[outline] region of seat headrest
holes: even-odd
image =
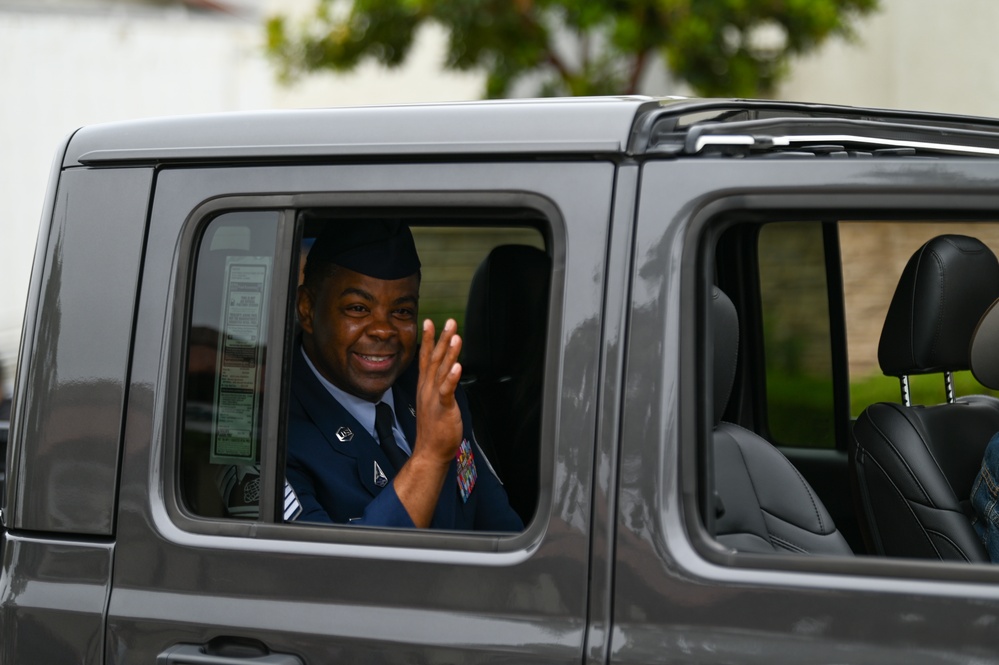
[[[551,267],[550,258],[542,250],[526,245],[502,245],[494,248],[480,264],[471,281],[464,325],[462,367],[471,376],[499,378],[518,370],[525,363],[540,363],[543,356],[548,310],[548,296]]]
[[[980,320],[973,334],[969,352],[970,360],[970,368],[974,376],[982,385],[994,390],[999,390],[999,300],[996,300],[989,308]]]
[[[897,376],[965,370],[969,368],[969,346],[975,326],[989,305],[999,296],[999,263],[992,251],[977,239],[959,235],[942,235],[930,240],[914,253],[904,268],[888,311],[879,344],[878,361],[885,375]]]
[[[738,355],[739,337],[739,327],[738,316],[734,305],[727,295],[717,287],[713,287],[711,301],[711,328],[713,336],[713,362],[714,424],[717,425],[721,420],[726,409],[734,381]]]

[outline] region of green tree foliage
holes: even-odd
[[[267,49],[286,81],[315,70],[350,71],[367,58],[389,67],[400,65],[408,55],[419,27],[431,22],[442,26],[448,35],[445,68],[464,71],[479,70],[487,72],[486,97],[506,97],[515,83],[535,84],[539,95],[635,94],[649,63],[660,57],[675,77],[686,82],[701,96],[758,96],[768,94],[786,70],[790,58],[810,51],[832,36],[850,37],[854,21],[876,9],[878,0],[319,0],[314,13],[299,23],[278,15],[267,22]]]

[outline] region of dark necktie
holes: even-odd
[[[376,414],[375,427],[382,450],[393,466],[396,473],[400,470],[408,458],[405,452],[399,447],[393,434],[394,417],[390,405],[380,401],[376,406]]]

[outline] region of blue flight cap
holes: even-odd
[[[330,220],[315,241],[307,257],[306,270],[310,264],[331,263],[377,279],[390,280],[405,278],[420,271],[421,265],[412,234],[408,226],[399,220],[385,219],[362,219],[358,220]]]

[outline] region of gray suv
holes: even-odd
[[[986,445],[999,426],[990,355],[994,326],[984,324],[999,293],[999,120],[767,101],[633,98],[516,101],[181,117],[84,127],[65,140],[51,175],[24,323],[6,460],[0,605],[0,661],[7,663],[776,663],[999,662],[999,572],[974,534],[968,498]],[[464,340],[461,381],[473,418],[479,474],[495,474],[525,527],[517,532],[398,529],[302,522],[286,509],[290,376],[300,332],[294,297],[313,238],[344,220],[403,220],[412,230],[423,264],[419,316],[457,321]]]

